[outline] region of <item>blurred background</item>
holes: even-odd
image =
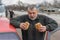
[[[9,13],[10,10],[13,11],[14,15],[13,13],[13,17],[21,16],[22,15],[27,14],[27,8],[30,6],[34,6],[38,9],[38,13],[42,15],[45,15],[55,20],[57,21],[55,22],[57,22],[59,27],[55,30],[52,32],[51,31],[51,35],[50,40],[59,40],[60,38],[60,34],[59,36],[60,32],[60,0],[0,0],[0,10],[1,8],[0,12],[0,16],[2,11],[4,16],[5,15],[4,12],[6,13],[6,17],[10,19],[10,11]],[[17,29],[17,30],[20,36],[21,32],[20,29]],[[4,9],[1,9],[2,8]],[[3,10],[4,10],[4,11],[3,12]]]

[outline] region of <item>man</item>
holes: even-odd
[[[10,18],[13,18],[14,13],[13,10],[9,10],[10,14]]]
[[[36,8],[34,7],[29,7],[28,10],[28,14],[27,15],[23,15],[19,17],[14,18],[10,20],[10,24],[11,24],[17,28],[21,28],[22,30],[22,36],[23,40],[44,40],[45,32],[47,31],[51,31],[55,30],[58,26],[58,24],[56,23],[57,22],[52,19],[46,16],[42,15],[38,15],[38,12]],[[38,30],[36,29],[35,24],[36,24],[39,23],[42,25],[39,29],[38,27]],[[29,27],[27,28],[26,29],[25,22],[28,22],[29,23]]]

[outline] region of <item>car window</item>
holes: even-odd
[[[20,40],[20,38],[16,33],[12,32],[6,32],[4,33],[0,33],[0,40]]]
[[[5,16],[5,6],[4,5],[0,5],[0,16]]]
[[[2,5],[0,5],[0,13],[1,13],[5,11],[5,7]]]

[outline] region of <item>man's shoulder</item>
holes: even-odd
[[[47,17],[45,15],[39,14],[37,15],[40,17]]]
[[[45,18],[43,19],[47,18],[51,18],[45,15],[38,15],[39,18]]]
[[[17,16],[17,18],[25,18],[29,15],[20,15],[22,16]]]
[[[19,17],[27,17],[29,15],[22,15]]]

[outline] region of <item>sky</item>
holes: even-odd
[[[21,1],[24,3],[34,4],[39,3],[43,3],[41,2],[47,1],[49,3],[53,3],[55,1],[51,0],[20,0]],[[19,0],[2,0],[3,4],[7,5],[16,4],[17,4],[17,3]]]

